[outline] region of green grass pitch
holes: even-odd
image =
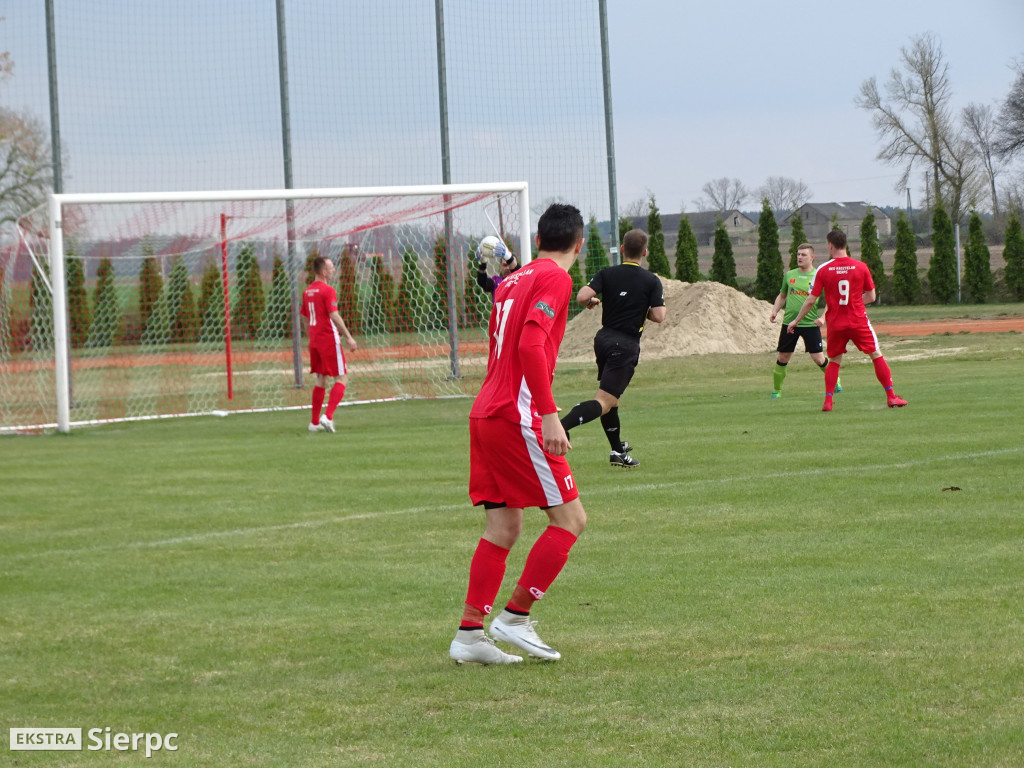
[[[0,438],[0,718],[8,727],[60,726],[179,734],[177,751],[155,753],[152,764],[174,766],[947,766],[1024,765],[1024,347],[1019,333],[882,341],[907,409],[889,411],[866,357],[850,353],[833,414],[821,414],[821,374],[802,353],[793,358],[782,399],[770,402],[772,354],[643,361],[621,407],[623,431],[642,467],[613,471],[598,423],[575,430],[570,458],[590,521],[565,570],[534,612],[541,635],[564,655],[559,663],[528,662],[511,668],[456,667],[446,656],[464,599],[468,564],[483,523],[466,499],[469,400],[418,401],[342,408],[336,435],[306,433],[304,411],[112,425],[47,436]],[[149,762],[141,753],[8,751],[0,750],[1,766],[108,766]],[[595,383],[590,366],[567,366],[557,372],[554,392],[563,409],[592,394]],[[499,600],[504,600],[545,517],[532,509]]]

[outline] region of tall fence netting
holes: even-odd
[[[606,222],[609,216],[599,4],[593,0],[442,1],[450,179],[443,179],[436,0],[283,0],[291,155],[295,189],[528,180],[534,207],[541,210],[550,198],[563,199]],[[65,193],[270,189],[285,187],[275,0],[181,0],[161,3],[132,0],[53,0],[54,38]],[[0,52],[9,51],[14,65],[9,77],[0,77],[0,105],[36,121],[45,142],[49,129],[45,4],[39,0],[5,0],[0,11]]]

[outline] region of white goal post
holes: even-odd
[[[483,235],[497,234],[505,239],[523,264],[530,260],[532,243],[527,182],[417,186],[110,194],[54,194],[48,199],[48,230],[38,223],[22,250],[49,251],[47,275],[38,276],[52,287],[52,361],[57,430],[68,433],[72,425],[129,419],[304,406],[301,351],[296,303],[314,254],[327,255],[341,267],[335,281],[340,306],[347,286],[359,348],[352,356],[351,387],[356,401],[471,394],[485,367],[489,298],[476,284],[471,249]],[[21,345],[0,341],[0,362],[46,348],[31,316]],[[16,316],[14,296],[12,259],[0,265],[0,315]],[[7,418],[0,412],[0,429],[41,424],[32,416]],[[249,290],[259,311],[246,309]],[[146,279],[146,269],[155,270],[156,287]],[[286,251],[286,277],[278,275]],[[0,400],[8,396],[0,379]]]

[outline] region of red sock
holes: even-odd
[[[333,419],[333,415],[338,405],[343,398],[346,389],[345,384],[338,382],[333,385],[333,386],[330,392],[326,414],[328,419]]]
[[[567,562],[570,550],[578,538],[567,530],[556,526],[548,526],[533,546],[527,558],[524,569],[509,605],[511,609],[527,614],[535,601],[541,599]]]
[[[325,388],[318,386],[313,386],[312,403],[312,424],[319,424],[320,415],[326,392]]]
[[[471,561],[469,583],[462,626],[482,625],[484,616],[490,613],[494,602],[500,589],[506,567],[506,561],[509,550],[481,538]]]
[[[825,370],[825,390],[826,396],[830,396],[834,394],[839,377],[840,366],[830,360]]]
[[[872,360],[874,366],[876,377],[886,390],[891,390],[893,386],[890,369],[883,356],[881,356]]]

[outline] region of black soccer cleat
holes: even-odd
[[[610,454],[610,465],[613,467],[618,467],[629,468],[639,466],[640,462],[632,457],[624,451],[620,452],[611,451]]]

